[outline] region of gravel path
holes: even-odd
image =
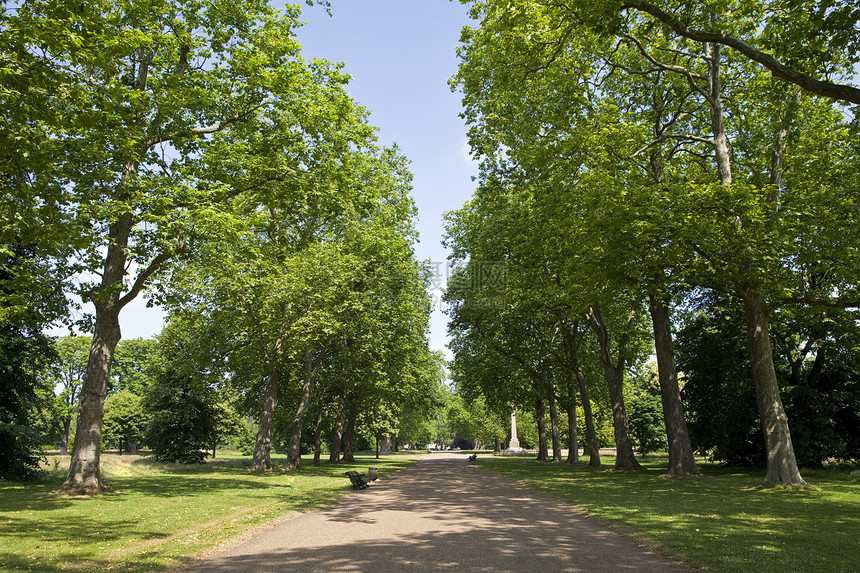
[[[469,464],[464,454],[432,453],[417,464],[346,498],[335,507],[300,515],[265,530],[241,546],[203,558],[184,569],[184,573],[380,571],[387,573],[404,571],[571,572],[633,572],[690,573],[696,570],[660,555],[628,537],[611,532],[582,515],[576,507],[533,492],[513,481]]]

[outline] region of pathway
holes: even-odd
[[[410,468],[344,498],[338,505],[283,521],[236,548],[205,557],[184,569],[183,573],[255,573],[293,571],[310,572],[352,571],[393,573],[402,571],[585,572],[691,573],[696,570],[659,555],[628,537],[616,534],[583,516],[574,506],[531,491],[516,482],[469,464],[463,454],[433,453]]]

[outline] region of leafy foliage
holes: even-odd
[[[690,432],[695,448],[715,460],[738,466],[763,464],[764,460],[759,434],[760,422],[755,406],[755,395],[745,348],[744,325],[740,323],[731,303],[718,299],[705,299],[699,313],[687,321],[678,338],[679,366],[685,375],[684,396],[690,417]],[[805,318],[816,320],[814,324],[805,324],[791,313],[781,313],[772,327],[777,332],[806,332],[811,338],[803,341],[800,348],[791,345],[791,338],[784,338],[777,348],[777,367],[798,462],[805,467],[819,467],[828,460],[849,460],[857,458],[857,389],[858,373],[853,355],[856,344],[856,329],[843,323],[821,320],[819,312]]]
[[[144,397],[145,410],[150,419],[145,441],[153,451],[153,456],[160,461],[183,463],[201,463],[208,455],[207,449],[215,432],[217,410],[214,393],[205,374],[194,360],[194,348],[193,333],[178,322],[166,328],[160,337],[160,349],[155,365],[154,378]]]
[[[4,380],[0,388],[0,479],[30,479],[36,477],[39,472],[41,437],[34,426],[34,420],[38,415],[39,403],[37,389],[40,384],[40,372],[53,357],[54,350],[49,340],[39,333],[21,331],[7,324],[0,324],[0,379]]]
[[[645,370],[631,377],[629,402],[630,408],[629,419],[631,436],[636,444],[639,454],[644,455],[666,449],[666,432],[663,415],[663,410],[655,362],[650,362],[645,365]]]
[[[103,432],[103,446],[108,447],[115,444],[117,450],[121,453],[128,448],[133,452],[139,442],[143,437],[150,419],[143,406],[143,399],[129,390],[125,389],[108,397],[105,403],[105,408]]]

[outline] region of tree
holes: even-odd
[[[39,275],[31,276],[30,271],[45,271],[53,265],[40,256],[38,250],[23,246],[18,238],[14,238],[11,243],[0,243],[0,378],[3,382],[0,386],[0,479],[29,479],[39,473],[42,439],[37,430],[42,402],[40,395],[53,394],[53,389],[46,384],[44,373],[57,356],[52,342],[41,330],[57,319],[64,306],[64,299],[55,282]],[[33,288],[27,296],[18,290],[23,284]],[[10,228],[4,224],[0,232],[6,240]],[[5,218],[8,213],[5,208],[0,213]]]
[[[157,342],[153,339],[136,339],[121,340],[117,345],[111,369],[111,380],[109,393],[127,390],[142,396],[151,380],[151,369],[150,365],[157,351]]]
[[[51,425],[59,438],[60,453],[67,453],[71,438],[72,423],[75,419],[78,405],[78,398],[88,360],[89,350],[91,346],[91,336],[67,336],[58,338],[55,344],[57,355],[56,360],[47,371],[47,380],[51,388],[48,399],[49,403],[48,408]],[[58,390],[59,394],[55,395]]]
[[[53,357],[53,349],[49,340],[40,333],[16,329],[7,323],[0,325],[0,372],[3,382],[0,392],[0,460],[0,479],[22,480],[35,477],[40,469],[40,454],[41,438],[33,427],[34,415],[39,406],[38,395],[39,375]]]
[[[852,362],[842,361],[851,354],[856,330],[851,319],[840,316],[843,312],[830,309],[823,312],[797,313],[784,310],[775,314],[772,325],[775,341],[775,365],[791,425],[798,462],[802,467],[817,467],[828,459],[852,459],[855,444],[856,392]],[[686,322],[679,337],[679,355],[685,378],[684,394],[691,411],[691,433],[695,447],[702,453],[731,465],[756,465],[766,461],[759,430],[760,422],[754,399],[754,384],[751,378],[743,330],[736,308],[737,302],[718,297],[704,297],[696,301],[694,316]]]
[[[631,145],[631,133],[617,129],[618,113],[646,115],[657,103],[636,101],[615,90],[613,68],[629,65],[621,49],[594,35],[560,21],[552,8],[539,2],[476,2],[472,14],[481,18],[481,28],[464,30],[460,54],[464,62],[454,80],[464,87],[465,118],[473,125],[469,134],[476,152],[488,156],[485,169],[496,177],[528,187],[534,198],[531,216],[543,223],[527,231],[535,236],[520,257],[546,257],[543,265],[570,299],[574,293],[582,294],[577,301],[568,300],[572,317],[584,313],[600,298],[655,296],[666,288],[666,272],[675,251],[667,248],[665,222],[642,215],[656,215],[653,190],[638,192],[643,185],[642,171],[659,181],[659,153],[633,163],[619,151]],[[679,475],[697,472],[683,424],[683,413],[671,360],[661,359],[672,348],[663,343],[659,349],[665,382],[665,398],[678,406],[666,409],[673,446],[669,472]],[[630,452],[621,458],[624,464],[634,465]],[[641,155],[653,146],[646,145],[636,155]],[[663,332],[657,340],[667,340]]]
[[[99,454],[103,405],[113,352],[120,337],[118,314],[152,282],[167,261],[198,246],[205,232],[230,221],[223,216],[238,198],[294,179],[325,143],[337,138],[345,145],[356,138],[349,125],[339,121],[338,99],[345,78],[325,62],[304,63],[293,35],[299,10],[291,6],[281,15],[264,2],[248,0],[238,9],[234,3],[161,2],[143,7],[134,1],[119,3],[94,2],[80,8],[57,2],[25,2],[3,18],[14,56],[49,71],[38,109],[54,109],[54,116],[35,117],[38,129],[59,153],[43,163],[31,162],[24,165],[33,178],[58,181],[64,197],[57,241],[80,246],[76,259],[80,269],[97,280],[81,280],[81,296],[95,305],[92,352],[82,392],[77,435],[66,490],[100,491]],[[61,173],[44,166],[62,165]],[[36,202],[55,199],[37,195]]]
[[[666,433],[663,420],[662,403],[660,397],[659,375],[657,371],[658,367],[655,362],[650,362],[645,365],[645,370],[632,377],[630,387],[630,417],[631,435],[636,442],[638,451],[643,456],[666,447]]]
[[[697,473],[687,444],[671,351],[670,303],[692,285],[729,292],[743,300],[763,432],[769,444],[767,483],[801,484],[776,378],[768,326],[772,309],[788,301],[810,304],[816,297],[783,295],[807,290],[797,261],[806,257],[838,261],[855,257],[851,248],[842,256],[830,256],[832,245],[845,243],[823,232],[848,183],[835,173],[853,172],[847,128],[835,118],[840,115],[831,104],[792,92],[741,58],[725,58],[720,38],[677,37],[642,14],[643,3],[560,4],[502,0],[471,3],[481,28],[464,30],[461,54],[466,61],[456,79],[464,88],[465,115],[470,122],[473,148],[499,176],[526,178],[551,198],[547,203],[556,212],[566,210],[583,219],[592,233],[577,234],[568,251],[577,263],[601,261],[597,268],[611,270],[594,283],[642,291],[650,300],[670,451],[670,473]],[[824,55],[816,41],[804,47],[779,31],[777,3],[731,2],[734,9],[723,15],[710,11],[680,11],[684,26],[715,29],[724,36],[736,34],[785,51],[799,66],[825,73],[847,71],[856,55],[856,42],[846,33],[858,15],[841,7],[832,11],[837,51]],[[819,292],[818,304],[853,305],[855,273],[841,266],[830,293],[843,293],[835,300]],[[806,144],[809,133],[833,132],[829,156]],[[829,12],[811,10],[814,16],[799,18],[798,30]],[[800,189],[814,189],[829,180],[829,194],[799,193]],[[810,160],[840,163],[836,169],[814,168]],[[818,231],[807,235],[807,225]]]
[[[122,454],[126,449],[132,454],[136,454],[138,449],[138,443],[144,436],[149,420],[143,406],[143,399],[129,390],[124,389],[108,397],[105,403],[104,428],[103,441],[105,445],[115,444],[118,453]]]
[[[198,359],[202,352],[195,344],[195,323],[199,323],[199,319],[187,316],[174,318],[159,337],[159,352],[154,364],[154,377],[143,398],[144,407],[149,419],[145,440],[152,450],[154,458],[159,461],[182,463],[202,463],[208,454],[208,448],[215,433],[218,416],[217,399],[212,387],[211,373],[205,371],[205,361]]]

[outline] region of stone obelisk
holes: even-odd
[[[513,454],[520,453],[525,451],[520,446],[519,441],[517,437],[516,414],[515,405],[512,409],[511,418],[511,438],[508,449],[507,449],[502,453],[509,454]]]

